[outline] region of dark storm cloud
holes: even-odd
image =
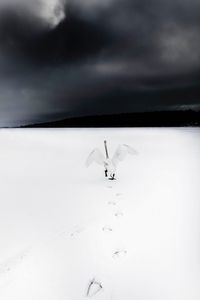
[[[70,63],[90,57],[100,51],[104,47],[109,44],[112,39],[112,37],[104,26],[95,22],[89,22],[80,18],[69,11],[66,18],[53,28],[49,27],[43,20],[39,19],[35,16],[27,15],[25,11],[18,11],[16,8],[15,11],[0,12],[0,42],[3,50],[13,55],[18,55],[19,59],[27,60],[27,63],[36,63],[40,67],[43,65],[50,65],[63,63]]]
[[[185,106],[200,107],[200,83],[199,79],[200,61],[200,3],[195,0],[186,1],[174,0],[165,1],[157,0],[90,0],[58,1],[50,14],[42,14],[42,5],[47,8],[51,4],[47,0],[33,5],[26,5],[22,2],[17,5],[11,4],[0,7],[0,125],[14,125],[52,120],[70,116],[107,113],[140,111],[160,109],[167,109]]]

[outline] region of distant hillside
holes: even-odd
[[[58,121],[36,124],[25,126],[23,127],[34,128],[54,128],[77,127],[132,127],[169,127],[192,126],[200,126],[200,112],[189,110],[187,111],[162,111],[156,112],[134,113],[127,113],[111,115],[105,115],[87,116],[75,118],[71,118],[65,119]]]

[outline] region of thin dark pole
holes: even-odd
[[[106,158],[109,159],[108,151],[107,147],[107,143],[108,142],[104,141],[105,150],[106,154]]]

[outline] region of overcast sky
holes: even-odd
[[[145,111],[160,109],[173,109],[190,107],[196,109],[200,108],[200,0],[56,0],[0,0],[0,126],[7,126],[27,124],[65,118],[69,116],[124,112]]]

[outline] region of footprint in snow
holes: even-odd
[[[116,197],[119,197],[123,195],[122,193],[116,193]]]
[[[78,235],[85,230],[83,229],[85,228],[81,228],[76,230],[69,235],[72,237],[74,237]]]
[[[119,218],[124,216],[124,214],[123,213],[119,211],[120,212],[116,212],[115,215],[114,213],[115,217]]]
[[[10,258],[4,262],[5,263],[0,264],[0,275],[7,273],[11,271],[19,265],[20,265],[29,253],[30,252],[30,248],[29,250],[26,250]]]
[[[116,250],[113,254],[112,258],[113,257],[115,259],[117,259],[121,257],[126,255],[127,253],[127,251],[125,250]]]
[[[110,227],[106,227],[106,226],[101,229],[105,232],[112,232],[114,230]]]
[[[116,204],[116,202],[114,201],[108,201],[108,205],[111,205],[115,206]]]

